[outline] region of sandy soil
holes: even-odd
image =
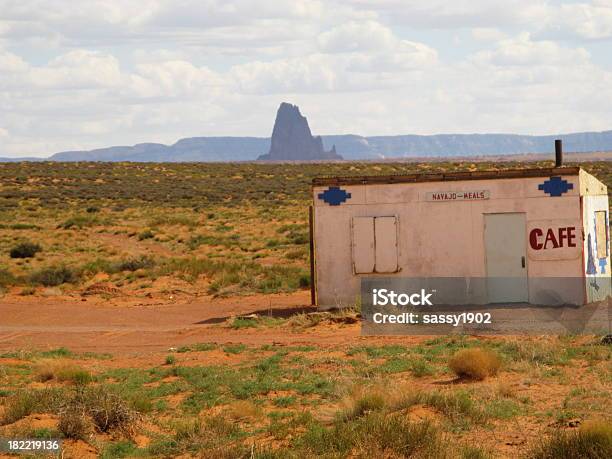
[[[275,344],[305,344],[334,345],[362,339],[413,342],[415,337],[361,338],[359,324],[320,328],[312,330],[296,331],[272,327],[234,330],[220,325],[232,317],[254,313],[279,317],[315,309],[310,306],[310,294],[307,290],[292,294],[264,295],[215,299],[209,297],[183,300],[178,302],[135,306],[129,305],[118,306],[116,299],[111,302],[100,298],[89,298],[85,301],[79,297],[49,298],[13,297],[0,300],[0,351],[28,348],[47,348],[66,347],[74,351],[110,352],[116,355],[125,355],[149,351],[153,352],[200,342],[230,343],[238,342],[250,345]]]

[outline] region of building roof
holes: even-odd
[[[312,186],[381,184],[408,183],[451,181],[481,180],[490,179],[522,178],[578,175],[581,169],[580,167],[554,167],[552,168],[538,168],[516,169],[476,171],[411,174],[385,175],[357,176],[333,177],[317,177],[312,180]]]

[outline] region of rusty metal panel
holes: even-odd
[[[376,217],[374,221],[375,233],[375,271],[378,273],[392,273],[398,271],[397,224],[397,220],[394,215],[389,217]]]
[[[352,222],[352,246],[353,268],[355,274],[366,273],[370,273],[374,272],[375,262],[375,248],[374,221],[374,217],[353,217]]]

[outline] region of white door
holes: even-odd
[[[488,299],[489,303],[512,302],[528,302],[528,285],[526,261],[526,240],[525,213],[505,213],[503,214],[485,214],[485,243]]]

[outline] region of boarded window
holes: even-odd
[[[354,272],[357,274],[374,273],[390,273],[398,271],[397,234],[397,221],[396,217],[354,217],[352,221],[352,249]]]
[[[379,273],[389,273],[396,272],[398,267],[397,234],[396,217],[376,217],[374,222],[375,230],[375,271]]]
[[[352,245],[354,272],[357,274],[364,273],[370,273],[374,272],[375,261],[374,230],[374,217],[354,217],[352,221]]]
[[[607,256],[608,238],[607,233],[606,215],[606,211],[596,211],[595,214],[595,230],[596,242],[597,258],[606,258]]]

